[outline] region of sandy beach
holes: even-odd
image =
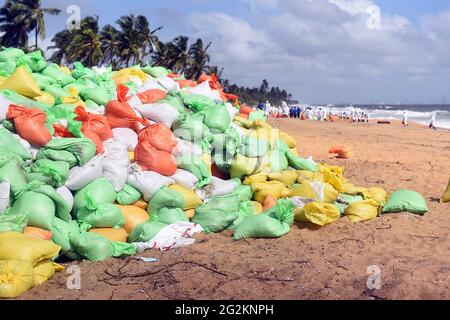
[[[81,268],[81,290],[68,290],[65,283],[70,274],[63,272],[56,274],[54,278],[22,295],[21,299],[261,299],[450,299],[449,283],[450,275],[450,204],[440,204],[439,199],[449,180],[450,132],[430,130],[422,126],[413,124],[405,128],[398,123],[387,125],[339,122],[333,123],[308,122],[291,119],[271,119],[271,124],[295,136],[301,156],[313,156],[315,160],[343,166],[347,178],[354,184],[368,187],[378,186],[390,191],[403,188],[413,189],[423,194],[431,211],[423,217],[406,213],[385,215],[373,221],[353,225],[346,217],[322,229],[306,224],[295,224],[288,235],[280,239],[251,239],[234,243],[228,233],[195,236],[197,241],[193,246],[162,253],[156,250],[148,251],[143,256],[160,258],[160,262],[148,263],[130,258],[110,260],[98,263],[86,262],[72,262]],[[378,266],[381,272],[381,290],[367,290],[368,266]],[[351,147],[355,155],[349,160],[334,159],[327,151],[333,144]]]

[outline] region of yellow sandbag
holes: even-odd
[[[253,122],[245,118],[238,116],[236,116],[234,120],[234,123],[241,127],[245,129],[250,129],[252,126]]]
[[[343,192],[343,185],[346,181],[343,176],[343,170],[341,167],[333,166],[335,167],[324,164],[321,164],[319,167],[320,172],[322,173],[324,178],[324,182],[331,184],[337,191],[342,192]]]
[[[336,221],[340,218],[340,211],[333,205],[328,203],[310,202],[312,203],[307,203],[303,209],[296,210],[296,214],[295,217],[296,221],[306,222],[310,222],[320,226],[323,226],[332,223]]]
[[[446,190],[442,196],[440,202],[441,200],[441,204],[442,203],[450,202],[450,180]]]
[[[34,98],[35,101],[41,102],[49,105],[52,106],[55,104],[55,99],[50,93],[43,91],[41,95]]]
[[[378,216],[380,204],[376,201],[372,199],[368,199],[370,200],[366,200],[352,203],[346,208],[345,213],[353,223],[371,220],[376,218]]]
[[[202,158],[203,160],[210,172],[212,175],[212,159],[211,154],[207,153],[203,153]]]
[[[120,210],[125,221],[125,226],[124,224],[123,228],[127,233],[131,233],[132,230],[138,225],[147,222],[150,218],[149,214],[144,209],[139,207],[135,205],[127,206],[120,205],[116,205]]]
[[[190,219],[188,220],[192,220],[195,214],[195,209],[191,209],[187,210],[184,210],[185,215]]]
[[[262,140],[267,141],[273,147],[279,138],[280,134],[280,130],[268,127],[260,127],[256,129],[254,129],[249,131],[248,135],[256,138]]]
[[[257,173],[259,174],[254,174],[246,178],[243,183],[246,185],[250,185],[255,182],[266,182],[268,177],[267,174],[263,173]]]
[[[296,148],[296,142],[294,138],[286,133],[281,131],[279,137],[281,140],[285,142],[290,149],[292,148]]]
[[[261,204],[265,202],[264,201],[267,195],[271,196],[276,200],[281,198],[288,197],[290,193],[290,188],[283,183],[278,181],[269,181],[267,182],[256,182],[252,183],[251,187],[254,194],[254,200],[260,202]]]
[[[350,195],[361,195],[368,190],[366,189],[368,188],[361,187],[357,187],[354,185],[348,182],[344,182],[346,183],[342,184],[343,191],[340,192],[343,193]]]
[[[72,73],[71,69],[66,66],[59,66],[59,68],[60,70],[68,75],[72,75]]]
[[[285,170],[281,172],[277,172],[269,173],[267,178],[271,181],[279,181],[289,186],[291,186],[297,181],[298,177],[299,174],[294,170]]]
[[[379,205],[383,206],[386,204],[387,200],[387,193],[384,189],[375,187],[376,188],[370,188],[363,191],[362,194],[365,200],[374,199]]]
[[[185,204],[184,210],[194,209],[200,206],[203,202],[201,198],[196,194],[195,190],[191,190],[179,185],[175,184],[170,186],[169,187],[169,188],[181,194],[184,200]]]
[[[121,228],[117,229],[113,228],[96,228],[98,229],[93,229],[89,230],[89,232],[99,234],[103,236],[109,240],[115,242],[127,242],[127,239],[129,234],[126,230]]]
[[[29,262],[18,260],[0,260],[0,298],[16,298],[30,289],[35,285],[35,280],[34,271],[32,266]]]
[[[148,206],[148,203],[143,199],[138,200],[135,204],[134,202],[133,206],[136,206],[142,209],[146,210]]]
[[[131,76],[135,76],[139,78],[143,81],[145,81],[148,77],[146,73],[139,69],[133,68],[125,68],[123,69],[118,71],[114,73],[112,77],[114,81],[118,80],[122,81],[126,79],[123,83],[129,80]]]
[[[21,260],[29,262],[33,266],[39,262],[51,259],[57,256],[61,248],[57,245],[50,241],[43,240],[16,232],[6,232],[4,233],[0,233],[0,260]]]
[[[333,186],[328,183],[324,183],[324,196],[323,201],[328,203],[332,203],[336,201],[339,195],[339,193]]]
[[[30,98],[34,98],[43,94],[39,87],[36,81],[32,77],[25,67],[20,66],[11,74],[12,75],[5,80],[0,86],[0,90],[12,90],[19,94]]]
[[[40,285],[44,283],[48,280],[52,278],[55,273],[64,270],[64,267],[58,264],[57,264],[50,260],[46,260],[48,261],[42,261],[35,265],[33,269],[35,285]]]
[[[291,189],[289,194],[288,197],[302,197],[302,198],[318,200],[318,195],[316,190],[309,182],[305,182],[301,184],[301,185]]]
[[[75,88],[71,87],[69,87],[68,91],[70,95],[70,96],[61,97],[61,100],[63,104],[70,104],[76,107],[79,106],[85,107],[85,103],[79,98],[78,92]]]
[[[331,185],[327,183],[319,182],[311,182],[307,181],[290,190],[289,197],[300,197],[308,199],[312,199],[321,202],[333,203],[339,197],[339,192]]]
[[[262,213],[263,211],[263,207],[261,203],[256,201],[252,201],[252,206],[253,204],[255,214],[258,215]]]
[[[315,182],[324,182],[324,178],[322,174],[319,172],[313,172],[306,170],[298,170],[297,173],[298,173],[298,177],[297,182],[299,183],[303,183],[308,181]]]
[[[249,158],[239,154],[237,154],[232,162],[230,174],[232,178],[242,178],[243,176],[247,176],[251,175],[257,170],[258,166],[258,158]]]

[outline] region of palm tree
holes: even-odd
[[[0,30],[3,34],[1,37],[1,45],[7,47],[16,47],[24,49],[28,49],[28,36],[29,26],[27,26],[23,20],[17,18],[18,11],[13,9],[14,1],[7,0],[4,6],[0,10]]]
[[[187,78],[194,79],[198,79],[202,73],[208,70],[208,64],[210,61],[210,56],[207,52],[212,43],[210,42],[205,48],[203,45],[203,41],[199,38],[190,48],[188,52],[191,58],[190,65],[185,74]]]
[[[41,0],[8,0],[4,7],[9,14],[9,24],[15,25],[19,27],[22,33],[24,32],[28,33],[34,30],[35,34],[35,42],[34,49],[38,50],[38,37],[42,40],[45,38],[45,14],[57,15],[62,11],[55,8],[41,8]],[[19,36],[23,38],[23,35]]]
[[[68,50],[72,42],[73,37],[73,33],[67,30],[63,30],[55,34],[51,41],[55,44],[46,48],[49,50],[55,50],[50,57],[50,61],[55,63],[60,64],[64,61],[68,63],[74,62],[68,60],[69,52]]]
[[[103,27],[101,33],[100,33],[102,45],[102,49],[104,57],[102,63],[103,64],[111,64],[112,68],[117,68],[120,63],[119,59],[121,46],[120,37],[119,31],[112,26],[108,24]]]
[[[74,30],[73,35],[72,42],[67,49],[68,54],[67,57],[68,61],[80,61],[84,65],[91,67],[98,64],[102,61],[103,57],[102,44],[101,37],[99,33],[98,16],[91,16],[83,19],[80,23],[80,29]]]
[[[167,68],[175,72],[183,75],[191,63],[191,58],[189,54],[189,50],[188,45],[189,38],[185,36],[178,36],[166,45]]]
[[[164,43],[158,40],[154,45],[154,47],[152,55],[152,61],[154,66],[158,66],[167,67],[168,61],[168,51],[167,44]]]

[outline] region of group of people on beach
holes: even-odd
[[[436,111],[432,112],[432,115],[429,126],[429,129],[437,130],[436,125],[435,127],[436,117]],[[402,123],[405,127],[409,125],[408,120],[408,115],[406,109],[403,114],[403,118]]]

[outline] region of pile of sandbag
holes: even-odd
[[[224,92],[216,77],[203,74],[198,80],[188,80],[161,67],[139,66],[113,71],[109,68],[87,68],[76,62],[72,69],[49,63],[37,52],[26,53],[17,49],[8,48],[0,51],[0,237],[15,247],[15,255],[9,255],[10,247],[0,247],[0,297],[13,297],[41,282],[45,277],[36,278],[38,262],[45,261],[48,278],[52,275],[49,260],[62,255],[71,259],[88,259],[94,261],[134,254],[144,248],[157,248],[164,250],[193,242],[185,240],[196,232],[219,232],[232,229],[235,240],[252,237],[281,237],[289,232],[294,221],[313,223],[322,226],[333,222],[345,215],[353,222],[375,219],[380,213],[407,211],[422,214],[428,210],[420,194],[403,189],[389,196],[383,189],[356,187],[345,179],[342,168],[317,163],[299,155],[295,139],[267,123],[263,113],[238,103],[237,97]],[[39,258],[22,258],[44,244],[55,249]],[[14,277],[26,279],[21,287],[11,288]]]

